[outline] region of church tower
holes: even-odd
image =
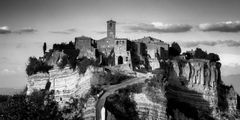
[[[115,38],[116,32],[116,22],[112,20],[108,20],[110,21],[107,21],[107,37],[110,38]]]

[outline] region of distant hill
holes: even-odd
[[[21,92],[23,89],[7,88],[0,88],[0,95],[13,95]]]
[[[236,90],[239,95],[240,93],[240,74],[236,74],[234,75],[222,76],[222,80],[223,80],[225,84],[229,85],[233,85],[235,90],[235,92]]]

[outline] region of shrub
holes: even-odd
[[[45,63],[41,60],[38,59],[34,57],[30,57],[29,60],[29,62],[26,68],[26,72],[28,76],[35,74],[38,72],[48,73],[48,71],[53,67],[51,66],[50,66]]]

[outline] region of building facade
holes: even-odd
[[[129,40],[124,38],[117,38],[116,35],[116,22],[112,20],[108,20],[110,21],[107,21],[107,36],[101,39],[96,41],[91,38],[83,36],[81,37],[76,37],[75,40],[75,48],[80,50],[79,56],[78,57],[80,58],[84,56],[88,57],[89,58],[95,58],[96,50],[97,49],[101,54],[101,59],[106,59],[113,56],[114,60],[113,61],[115,65],[127,64],[131,68],[133,67],[132,63],[133,63],[131,56],[132,53],[137,51],[138,53],[139,59],[146,62],[145,56],[147,56],[147,59],[152,69],[159,68],[160,66],[159,60],[160,61],[168,59],[168,57],[169,45],[166,43],[158,39],[150,37],[146,37],[132,41]],[[147,55],[143,56],[142,52],[144,48],[144,51],[145,50]],[[132,51],[131,47],[136,47],[137,45],[136,51]],[[131,46],[131,45],[135,45],[136,46]],[[134,55],[136,54],[135,52]]]
[[[89,37],[82,36],[80,37],[76,37],[75,40],[75,48],[79,50],[79,53],[78,58],[81,58],[85,56],[85,57],[90,58],[94,58],[95,60],[95,51],[97,47],[96,41]]]
[[[128,39],[115,39],[114,51],[115,55],[115,65],[128,64],[128,65],[131,69],[132,67],[131,52],[129,47],[131,46],[127,45],[131,43],[130,42]]]

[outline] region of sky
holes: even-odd
[[[53,43],[57,43],[73,41],[75,37],[85,35],[97,40],[106,36],[106,21],[111,19],[117,21],[117,31],[116,36],[122,38],[137,39],[146,36],[151,36],[162,40],[170,44],[175,41],[181,45],[183,51],[194,49],[198,46],[209,53],[213,52],[219,54],[222,65],[221,70],[223,76],[240,75],[240,17],[239,13],[240,9],[240,0],[0,0],[0,87],[23,88],[27,82],[27,77],[25,70],[29,57],[34,56],[39,57],[43,55],[42,45],[45,41],[47,44],[47,50],[51,48]]]

